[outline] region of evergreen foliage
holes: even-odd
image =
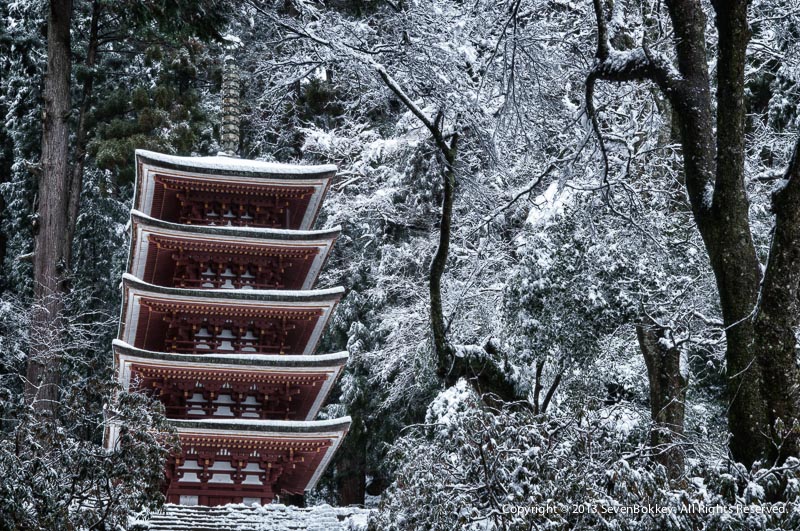
[[[243,78],[242,157],[300,163],[335,162],[340,169],[324,204],[320,225],[344,227],[318,284],[347,287],[319,350],[349,350],[350,360],[321,416],[352,415],[352,430],[309,503],[365,503],[377,509],[370,525],[376,529],[540,529],[653,530],[800,529],[800,481],[797,454],[743,466],[729,452],[729,403],[731,338],[707,241],[702,238],[688,186],[679,110],[656,82],[629,83],[634,72],[658,57],[675,76],[676,53],[670,7],[678,2],[596,1],[604,17],[596,18],[592,4],[547,0],[248,1],[74,1],[71,129],[78,131],[85,107],[85,139],[71,138],[72,165],[86,149],[61,337],[61,401],[58,418],[41,420],[22,400],[33,289],[31,260],[35,231],[42,125],[46,2],[0,2],[0,197],[0,529],[124,529],[128,513],[160,504],[160,469],[171,443],[162,414],[150,401],[114,389],[109,348],[120,304],[118,280],[125,267],[135,148],[185,155],[206,155],[218,152],[220,66],[224,53],[234,53]],[[754,0],[747,13],[751,33],[744,69],[743,191],[757,265],[766,271],[775,233],[775,196],[783,191],[800,121],[800,9],[796,1]],[[441,289],[446,338],[453,362],[443,376],[431,332],[430,269],[440,239],[446,171],[454,171],[453,220]],[[685,397],[652,397],[643,329],[653,332],[655,353],[678,357],[679,372],[668,375],[684,387]],[[714,13],[726,2],[682,1],[705,11],[706,64],[718,68],[719,34]],[[654,398],[681,403],[684,418],[665,438],[651,408]],[[107,454],[101,449],[104,421],[114,418],[126,427],[120,447]],[[773,454],[798,433],[797,419],[782,419],[772,429]],[[484,385],[489,374],[512,386],[518,400],[504,403]],[[101,19],[97,59],[89,65],[92,17]],[[677,476],[662,460],[672,450],[683,458]],[[662,515],[624,512],[635,505],[667,508]],[[465,379],[455,370],[462,362],[484,370]],[[451,165],[439,144],[459,140]],[[598,22],[604,23],[608,50],[598,52]],[[599,76],[589,96],[596,109],[586,108],[588,73]],[[719,82],[712,76],[707,88],[716,96]],[[723,512],[684,509],[726,507]]]
[[[679,487],[669,482],[662,467],[649,465],[620,435],[619,427],[608,413],[587,412],[579,421],[560,415],[537,419],[526,410],[489,411],[462,381],[431,403],[426,424],[399,439],[393,454],[402,464],[373,525],[378,529],[394,530],[417,529],[539,529],[556,530],[589,529],[624,531],[704,529],[718,531],[734,529],[798,529],[800,521],[796,508],[800,494],[796,460],[788,463],[788,472],[759,467],[749,471],[737,464],[699,463],[687,471],[685,482]]]
[[[110,341],[116,334],[120,304],[119,279],[126,265],[129,234],[126,228],[132,195],[133,149],[146,147],[172,153],[213,153],[215,145],[208,107],[211,94],[219,88],[215,47],[227,15],[227,5],[221,2],[111,2],[75,1],[71,16],[73,35],[71,140],[69,164],[81,177],[80,203],[74,221],[70,271],[66,275],[68,290],[59,306],[64,307],[48,348],[59,358],[60,387],[57,415],[44,418],[23,401],[26,365],[31,343],[31,317],[34,311],[32,274],[33,238],[36,230],[37,184],[41,174],[42,102],[41,88],[46,64],[46,2],[3,3],[0,12],[0,105],[5,126],[0,135],[0,216],[2,272],[0,276],[0,412],[0,530],[126,529],[130,514],[162,504],[163,467],[174,443],[160,405],[142,396],[123,393],[114,383]],[[122,425],[119,446],[106,451],[102,441],[108,421]],[[99,22],[97,34],[91,31],[93,21]],[[90,60],[93,45],[98,57]]]

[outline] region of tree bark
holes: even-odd
[[[534,414],[538,415],[540,412],[540,395],[543,388],[542,381],[541,381],[544,365],[544,360],[537,360],[535,367],[535,378],[533,396],[533,402]]]
[[[88,117],[93,97],[94,74],[93,70],[96,64],[97,54],[99,43],[99,23],[103,5],[98,1],[92,3],[92,14],[90,24],[85,64],[87,72],[83,85],[81,105],[79,109],[78,127],[76,132],[75,145],[75,160],[70,179],[66,225],[66,238],[67,244],[65,260],[65,267],[68,272],[71,268],[72,262],[72,244],[74,239],[79,211],[88,140]]]
[[[767,454],[766,411],[761,390],[761,371],[752,347],[754,334],[752,317],[757,304],[761,272],[752,237],[749,218],[749,205],[744,180],[745,121],[744,84],[746,50],[750,35],[747,19],[747,2],[743,0],[718,1],[714,5],[719,35],[717,69],[717,157],[712,212],[701,229],[716,277],[727,341],[726,355],[728,382],[728,423],[731,434],[730,451],[736,459],[748,465]]]
[[[336,467],[336,481],[339,506],[358,505],[363,506],[365,502],[367,465],[366,459],[367,447],[367,435],[362,419],[353,419],[357,421],[352,424],[340,458],[338,459]]]
[[[655,452],[654,460],[664,466],[670,479],[678,479],[684,474],[685,454],[681,445],[681,440],[684,432],[686,381],[681,371],[681,357],[679,348],[665,344],[667,330],[647,316],[642,322],[636,325],[638,343],[646,364],[648,374],[651,417],[653,425],[650,432],[650,444]]]
[[[5,129],[0,129],[0,185],[10,181],[12,172],[13,158],[13,145]],[[5,266],[5,261],[7,250],[7,236],[5,231],[0,230],[0,265]],[[0,226],[7,215],[5,198],[0,194]],[[0,275],[0,291],[6,286],[6,275]],[[0,114],[5,116],[7,111],[5,107],[0,107]]]
[[[434,350],[437,358],[437,374],[446,381],[452,376],[453,354],[453,349],[446,337],[446,325],[443,312],[441,284],[448,257],[455,189],[455,164],[457,144],[457,137],[455,137],[448,148],[443,154],[445,166],[443,173],[444,197],[443,197],[439,231],[439,240],[436,252],[431,263],[429,279],[430,311]]]
[[[788,457],[800,455],[800,428],[797,424],[800,418],[800,376],[797,363],[797,338],[795,334],[800,324],[800,138],[798,138],[785,178],[785,184],[773,194],[773,210],[777,218],[761,295],[761,302],[755,321],[755,342],[754,355],[759,361],[764,383],[763,390],[767,405],[767,419],[773,443],[769,448],[768,458],[781,463]],[[779,420],[787,429],[782,433],[776,426]]]
[[[31,326],[31,343],[26,375],[26,399],[38,413],[53,416],[58,397],[60,355],[57,340],[61,325],[63,282],[65,274],[64,263],[67,253],[65,233],[69,171],[68,163],[71,59],[70,32],[72,9],[72,0],[51,0],[47,28],[48,48],[47,69],[44,86],[44,109],[41,163],[42,171],[39,181],[37,227],[34,246],[34,307]]]

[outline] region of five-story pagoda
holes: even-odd
[[[340,229],[311,230],[336,166],[298,166],[249,161],[223,155],[214,157],[176,157],[140,150],[136,152],[137,182],[131,221],[132,239],[128,270],[122,280],[123,300],[119,335],[113,346],[116,375],[124,389],[149,393],[162,402],[180,440],[181,453],[171,457],[167,467],[167,502],[185,504],[268,503],[275,499],[301,495],[315,485],[349,427],[350,418],[322,421],[313,420],[347,359],[347,353],[314,354],[325,326],[343,292],[342,288],[311,290]],[[107,428],[106,445],[115,446],[119,427],[112,423]]]

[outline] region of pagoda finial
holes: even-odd
[[[235,59],[231,54],[224,57],[222,88],[222,116],[221,147],[220,155],[238,157],[240,134],[240,105],[239,101],[240,85],[240,78]]]

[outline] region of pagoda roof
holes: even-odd
[[[237,227],[221,225],[188,225],[169,222],[152,217],[138,210],[132,209],[131,216],[133,223],[166,230],[173,230],[187,233],[224,238],[248,238],[271,241],[311,241],[336,239],[341,233],[342,229],[340,225],[329,228],[314,230],[282,229],[253,227]]]
[[[311,165],[279,163],[246,159],[221,155],[213,156],[177,156],[141,149],[136,149],[135,154],[138,162],[147,163],[155,167],[184,171],[205,173],[210,175],[262,177],[291,179],[296,178],[302,179],[311,176],[329,176],[337,171],[337,166],[332,164],[320,165]]]
[[[136,348],[120,340],[113,340],[113,346],[115,367],[118,381],[127,391],[130,387],[133,365],[192,372],[203,371],[211,373],[239,373],[246,372],[251,379],[257,379],[258,374],[270,375],[277,374],[302,378],[306,375],[314,376],[325,375],[325,381],[313,395],[302,399],[304,405],[301,409],[309,408],[304,418],[311,421],[316,415],[330,392],[348,358],[348,352],[342,352],[312,356],[274,355],[192,355],[155,352]]]
[[[221,420],[213,419],[183,420],[173,419],[168,421],[181,433],[197,433],[201,435],[207,433],[223,435],[242,435],[256,437],[276,437],[298,435],[305,435],[313,437],[339,435],[347,432],[351,423],[351,417],[347,416],[340,418],[310,421],[291,421],[239,419]]]
[[[140,313],[143,308],[141,302],[145,300],[145,305],[156,304],[172,308],[187,307],[198,313],[205,311],[214,312],[221,315],[252,315],[260,313],[271,313],[285,317],[309,318],[313,314],[318,315],[302,352],[294,353],[308,355],[313,352],[327,322],[344,291],[342,287],[326,289],[297,291],[291,290],[191,289],[165,287],[153,285],[142,281],[130,274],[124,273],[122,283],[123,291],[122,316],[118,338],[128,343],[136,345],[135,340],[140,324]]]
[[[122,275],[123,286],[127,289],[163,295],[173,298],[197,299],[197,301],[208,303],[217,300],[237,301],[243,304],[260,302],[268,304],[274,302],[297,303],[320,302],[335,304],[346,290],[342,287],[308,290],[242,290],[220,289],[188,289],[157,286],[142,281],[128,273]]]
[[[283,268],[264,266],[268,269],[274,269],[281,286],[296,289],[311,289],[333,246],[335,240],[341,232],[341,226],[323,230],[305,231],[261,228],[191,225],[185,225],[158,220],[134,209],[131,215],[133,229],[128,272],[138,278],[154,284],[164,285],[173,280],[176,264],[169,250],[179,248],[201,253],[200,256],[210,257],[209,252],[218,256],[235,258],[248,256],[258,262],[263,262],[271,256],[280,257],[289,267]],[[167,257],[163,258],[158,249],[163,246]]]
[[[203,355],[179,354],[151,351],[137,348],[119,339],[114,339],[111,344],[115,354],[115,365],[120,355],[155,360],[162,360],[174,363],[202,363],[238,366],[251,366],[257,368],[270,368],[315,369],[329,367],[340,367],[346,364],[350,354],[346,351],[333,353],[310,355],[276,355],[254,354],[231,354],[223,355],[207,354]]]
[[[154,217],[176,216],[175,205],[179,200],[167,190],[193,190],[206,198],[216,196],[222,200],[226,197],[253,198],[260,195],[267,197],[285,198],[287,208],[292,205],[291,224],[287,227],[306,230],[313,226],[320,209],[324,195],[337,169],[335,165],[321,165],[317,166],[275,163],[242,159],[224,156],[198,157],[185,157],[169,155],[143,150],[136,150],[137,177],[135,191],[134,208]]]
[[[176,430],[179,437],[213,435],[246,437],[252,440],[291,440],[296,441],[326,439],[331,443],[310,479],[306,483],[304,490],[308,491],[314,488],[337,450],[348,431],[351,424],[351,417],[347,416],[340,418],[316,421],[270,421],[237,419],[231,420],[179,420],[169,421]]]

